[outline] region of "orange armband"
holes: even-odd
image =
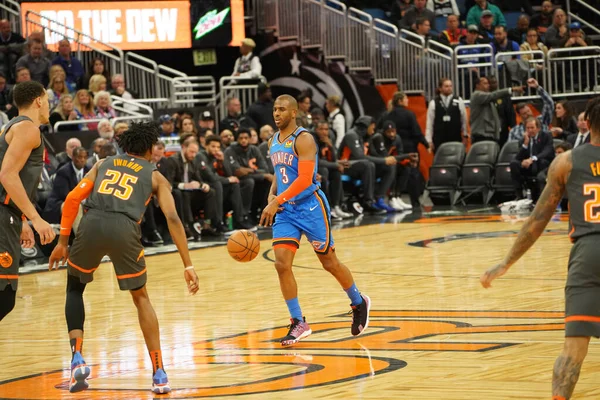
[[[309,187],[313,182],[313,178],[315,167],[315,160],[303,160],[298,162],[298,176],[284,192],[277,196],[277,200],[280,205],[290,200],[301,193],[301,192]]]
[[[79,211],[79,206],[83,200],[85,200],[91,193],[94,187],[94,182],[86,178],[84,178],[68,195],[64,203],[62,213],[60,234],[66,236],[70,235],[73,224]]]

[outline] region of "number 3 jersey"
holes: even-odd
[[[573,241],[580,237],[591,234],[600,234],[600,148],[591,144],[586,144],[577,147],[572,152],[572,169],[566,185],[566,190],[569,202],[569,237]]]
[[[106,158],[99,168],[94,189],[86,202],[86,207],[111,213],[123,213],[136,222],[141,220],[147,205],[153,193],[152,186],[152,174],[155,169],[155,165],[144,159],[125,154]]]
[[[274,134],[271,143],[269,154],[274,170],[277,184],[277,195],[279,195],[287,189],[298,176],[299,171],[298,156],[296,151],[295,142],[297,138],[301,133],[306,131],[303,127],[298,127],[294,133],[282,142],[280,142],[280,132],[278,131]],[[318,158],[315,152],[315,168],[313,173],[312,184],[295,197],[290,199],[284,199],[288,201],[296,202],[304,199],[310,196],[319,189],[319,185],[316,179],[318,168]]]

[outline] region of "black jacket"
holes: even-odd
[[[369,160],[376,164],[385,164],[385,160],[380,157],[377,157],[370,154],[369,155],[368,146],[367,130],[373,120],[370,116],[364,116],[357,119],[353,128],[347,131],[338,150],[338,158],[342,160]]]
[[[386,120],[394,122],[397,129],[397,133],[400,137],[406,152],[417,152],[418,143],[422,143],[426,148],[430,148],[425,136],[424,136],[413,112],[402,106],[396,106],[392,111],[384,115],[380,120],[378,124],[378,128],[381,128]]]
[[[540,131],[536,138],[531,139],[533,142],[532,155],[537,157],[537,162],[546,161],[548,166],[555,156],[555,153],[553,143],[553,139],[551,135]],[[520,142],[520,149],[516,156],[516,160],[521,161],[530,158],[530,149],[523,146],[524,141],[522,139]]]
[[[44,209],[44,218],[50,223],[60,223],[62,215],[61,207],[70,191],[76,187],[78,183],[75,171],[71,162],[69,162],[60,167],[56,173],[53,184],[52,190],[49,196]],[[89,170],[90,169],[86,166],[83,170],[84,177]]]
[[[409,155],[404,153],[404,150],[401,138],[399,136],[395,136],[393,140],[384,135],[380,133],[377,133],[372,136],[369,151],[374,153],[382,157],[394,156],[398,162],[408,159]]]
[[[257,129],[256,125],[253,120],[246,115],[242,114],[236,117],[234,117],[229,115],[219,123],[219,130],[221,131],[225,129],[229,129],[233,132],[237,132],[240,127],[249,128],[253,128]]]
[[[273,108],[274,104],[273,100],[264,102],[258,100],[250,106],[247,110],[246,115],[254,122],[256,129],[260,129],[263,125],[270,125],[273,129],[277,130],[273,117]]]
[[[568,135],[566,138],[566,141],[572,145],[573,146],[574,146],[578,136],[579,132]],[[588,132],[587,136],[583,142],[583,144],[585,144],[590,143],[591,137],[591,132]]]
[[[184,162],[182,152],[178,152],[169,157],[167,168],[167,178],[173,187],[175,190],[180,183],[184,183]],[[204,182],[200,172],[200,166],[196,158],[189,162],[188,173],[188,182],[196,181],[202,183]]]
[[[251,168],[255,170],[256,173],[261,173],[263,174],[268,173],[268,167],[265,160],[257,146],[251,145],[245,150],[236,143],[232,143],[225,151],[224,155],[226,160],[232,157],[237,163],[237,165],[233,164],[234,171],[241,167]]]

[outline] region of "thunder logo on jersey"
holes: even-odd
[[[295,155],[294,154],[282,151],[277,151],[279,152],[276,152],[270,156],[272,164],[274,167],[278,165],[282,165],[293,166],[293,163],[295,159]]]

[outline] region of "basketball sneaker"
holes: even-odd
[[[352,336],[356,336],[361,334],[367,329],[369,322],[369,316],[371,305],[371,300],[367,295],[361,294],[363,301],[362,303],[356,306],[351,306],[352,310],[353,318],[351,329]]]
[[[163,394],[170,393],[171,389],[169,384],[167,375],[164,370],[159,368],[156,371],[153,377],[152,391],[156,394]]]
[[[304,338],[308,337],[312,332],[308,324],[303,317],[303,320],[292,318],[288,333],[281,341],[281,346],[290,346],[295,344]]]
[[[91,373],[91,369],[86,364],[82,356],[79,352],[76,352],[73,357],[71,365],[71,377],[69,387],[69,392],[74,393],[79,392],[88,389],[89,385],[87,379]]]

